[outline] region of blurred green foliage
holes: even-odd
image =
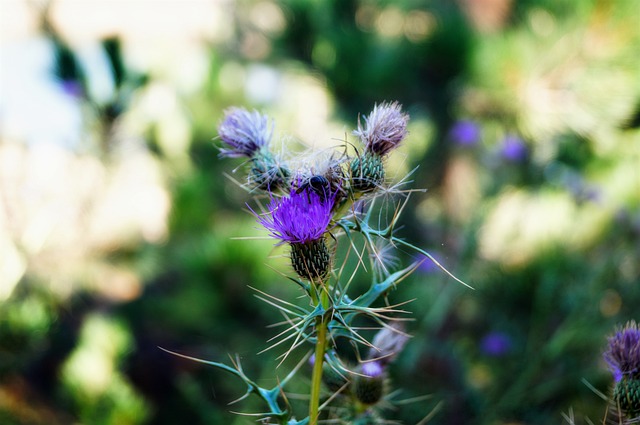
[[[214,130],[225,106],[248,105],[286,116],[277,101],[253,99],[241,85],[229,84],[229,70],[242,74],[258,63],[270,67],[284,80],[300,73],[320,80],[332,104],[332,117],[349,130],[377,101],[399,100],[412,116],[412,132],[405,147],[406,160],[398,169],[419,167],[411,184],[429,191],[412,197],[405,212],[403,235],[439,258],[475,290],[466,289],[426,265],[391,295],[394,301],[417,300],[408,305],[416,320],[409,328],[414,337],[390,371],[403,400],[429,394],[429,401],[397,406],[386,417],[416,424],[441,400],[441,409],[429,423],[490,425],[564,423],[562,412],[574,411],[579,421],[602,422],[607,405],[589,386],[608,393],[611,380],[601,360],[601,350],[614,325],[638,317],[640,301],[640,60],[637,4],[633,1],[406,1],[240,1],[225,10],[234,30],[226,42],[211,42],[206,52],[207,74],[194,91],[175,95],[189,139],[183,155],[167,148],[163,119],[147,119],[136,129],[161,170],[171,205],[165,238],[154,241],[139,240],[109,248],[100,255],[104,264],[133,273],[141,283],[139,293],[124,298],[110,297],[86,271],[60,280],[31,262],[8,298],[0,300],[0,422],[8,424],[194,424],[251,423],[228,412],[256,410],[253,399],[232,407],[226,405],[243,393],[242,384],[217,371],[167,355],[157,347],[223,362],[229,353],[239,353],[247,374],[272,386],[300,357],[290,359],[276,370],[278,349],[257,355],[277,331],[264,327],[281,320],[276,311],[255,298],[248,285],[286,299],[295,299],[298,290],[271,268],[287,272],[286,262],[270,241],[233,239],[261,235],[252,216],[243,211],[250,196],[234,183],[233,163],[218,160]],[[85,118],[101,143],[80,149],[108,165],[118,154],[117,125],[135,112],[141,99],[163,76],[135,72],[128,64],[122,40],[113,37],[102,42],[114,88],[112,98],[97,101],[87,88],[92,75],[82,69],[73,49],[47,20],[42,30],[56,53],[52,70],[61,81],[74,82],[82,88],[79,102],[92,110]],[[266,6],[274,22],[282,19],[282,27],[256,24],[254,8]],[[71,291],[56,291],[56,282],[71,282]],[[244,48],[258,37],[267,49]],[[398,253],[404,264],[412,260],[405,252]]]

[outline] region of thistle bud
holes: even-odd
[[[384,183],[385,175],[384,165],[380,155],[370,152],[366,152],[363,154],[353,159],[350,164],[351,178],[351,186],[355,191],[364,192],[372,191]]]
[[[261,150],[252,157],[251,162],[251,168],[248,179],[250,186],[267,191],[273,191],[277,189],[286,187],[290,176],[290,172],[287,166],[276,159],[273,154],[267,151]]]
[[[362,404],[369,405],[373,405],[377,403],[383,398],[385,390],[384,388],[385,384],[384,369],[380,363],[376,361],[371,361],[362,364],[361,369],[359,374],[355,375],[354,382],[354,393],[356,397]]]

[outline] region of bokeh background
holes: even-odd
[[[607,394],[612,381],[600,356],[607,337],[617,325],[640,316],[640,4],[634,0],[411,0],[407,1],[135,0],[0,0],[0,422],[4,424],[241,424],[254,422],[228,412],[260,409],[255,400],[227,406],[244,391],[241,384],[222,372],[166,354],[157,347],[221,362],[238,353],[248,374],[267,386],[275,383],[303,354],[276,369],[278,349],[257,355],[277,331],[266,327],[282,318],[247,286],[294,299],[298,291],[272,268],[287,271],[282,249],[275,249],[266,236],[244,206],[250,197],[234,181],[244,179],[239,161],[218,159],[215,135],[224,109],[233,105],[259,109],[276,119],[276,142],[285,149],[328,148],[351,136],[359,114],[367,114],[376,102],[398,100],[411,115],[409,138],[388,164],[392,181],[417,167],[411,186],[429,191],[411,195],[400,234],[428,251],[476,290],[469,290],[426,263],[391,296],[397,302],[412,299],[411,341],[389,371],[403,398],[429,396],[388,410],[386,417],[414,424],[440,404],[431,424],[521,425],[601,422],[607,408],[597,391]],[[404,264],[416,259],[399,252]],[[299,375],[303,392],[307,370]]]

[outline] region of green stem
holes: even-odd
[[[316,327],[315,361],[312,373],[312,378],[309,411],[309,425],[317,425],[319,416],[320,393],[322,380],[324,356],[326,351],[328,327],[328,322],[325,315],[317,318]],[[328,299],[326,292],[323,287],[321,290],[320,301],[325,308],[327,307]]]

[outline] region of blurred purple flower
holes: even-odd
[[[602,354],[614,376],[616,382],[620,381],[623,375],[628,375],[640,377],[640,330],[635,321],[629,321],[625,327],[620,329],[612,336],[608,338],[608,345],[607,350]]]
[[[234,107],[225,111],[225,116],[218,128],[218,133],[221,140],[227,147],[221,149],[220,156],[233,157],[238,157],[245,156],[251,158],[262,148],[268,145],[272,136],[273,126],[266,115],[263,115],[256,111],[250,112],[244,109]]]
[[[365,145],[367,151],[378,155],[383,156],[398,146],[408,133],[407,126],[409,116],[401,111],[401,106],[398,102],[386,103],[375,105],[373,110],[365,119],[364,129],[359,121],[358,124],[358,129],[352,133],[359,137]]]
[[[522,139],[517,136],[513,135],[507,135],[503,140],[500,150],[501,152],[501,156],[505,159],[512,162],[520,162],[524,160],[528,154],[528,150],[526,145]]]
[[[334,196],[325,201],[311,188],[306,188],[301,191],[292,191],[289,196],[272,199],[268,207],[269,213],[265,215],[256,215],[258,221],[269,231],[271,236],[284,242],[295,244],[303,244],[322,239],[332,218],[332,209],[334,201]]]
[[[455,123],[450,130],[449,133],[450,138],[457,144],[463,146],[473,146],[479,142],[481,134],[479,125],[472,121],[468,120],[462,120]]]
[[[512,347],[512,340],[506,333],[495,331],[487,334],[483,337],[480,343],[480,350],[486,355],[494,357],[500,357],[510,352]]]

